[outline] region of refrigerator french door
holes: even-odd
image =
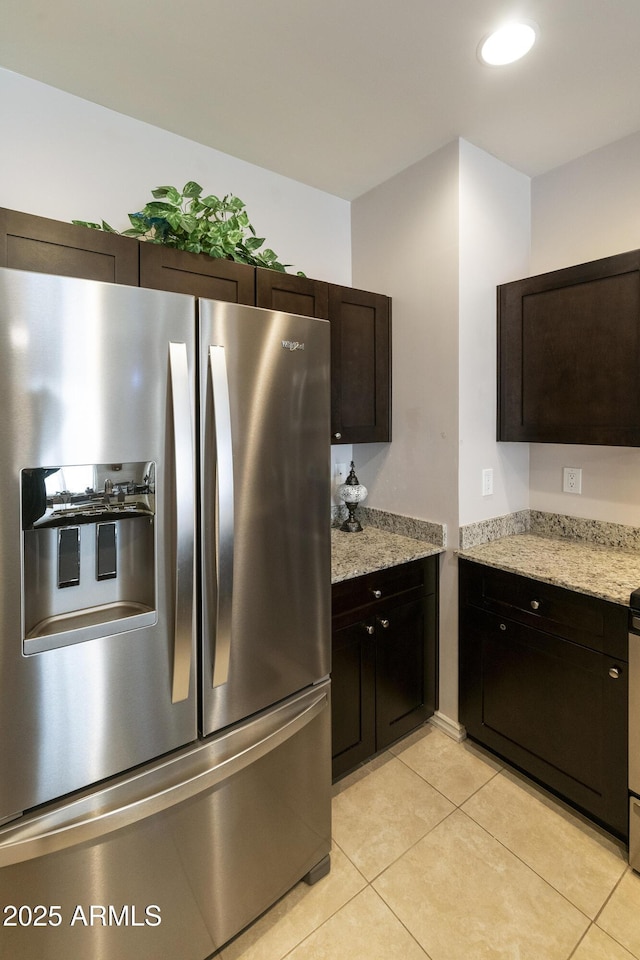
[[[0,487],[3,507],[0,512],[0,822],[35,806],[104,779],[196,739],[197,730],[194,610],[194,526],[195,506],[193,393],[195,380],[194,301],[187,297],[5,269],[0,272]]]
[[[303,877],[312,883],[328,870],[330,845],[329,504],[328,323],[250,308],[200,302],[181,295],[0,270],[0,383],[4,415],[0,423],[0,564],[0,822],[0,952],[18,960],[204,960]]]
[[[327,676],[330,670],[329,636],[330,626],[330,547],[327,514],[329,499],[329,362],[329,324],[324,321],[222,302],[200,301],[199,360],[202,512],[201,516],[202,572],[202,728],[205,735],[250,715]]]

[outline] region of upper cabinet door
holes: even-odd
[[[385,296],[336,285],[329,285],[329,317],[331,324],[331,358],[332,370],[331,423],[332,443],[363,443],[391,441],[391,300]]]
[[[623,254],[498,286],[498,440],[640,446],[640,250]]]
[[[324,319],[328,319],[328,284],[317,280],[258,267],[256,274],[256,305],[268,309]]]
[[[255,306],[255,267],[233,261],[175,249],[157,244],[140,242],[140,286],[188,294],[205,299],[219,300]]]
[[[122,236],[7,209],[0,209],[0,266],[36,272],[138,286],[138,241]]]

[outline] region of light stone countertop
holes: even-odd
[[[388,531],[367,524],[360,533],[345,533],[333,527],[331,531],[331,551],[332,583],[338,582],[406,562],[442,553],[444,548],[433,543]]]
[[[507,536],[476,546],[458,550],[458,556],[521,575],[628,606],[631,592],[640,587],[640,552],[583,541],[542,536],[530,533]]]

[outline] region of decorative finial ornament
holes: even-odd
[[[346,480],[343,484],[339,485],[336,491],[338,497],[344,501],[348,511],[348,516],[341,526],[340,530],[351,533],[356,532],[361,532],[363,528],[355,516],[358,503],[366,498],[368,492],[366,487],[360,483],[356,475],[354,462],[350,461],[350,472]]]

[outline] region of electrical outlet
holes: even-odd
[[[582,480],[582,468],[570,467],[563,467],[563,492],[577,494],[581,494]]]
[[[489,496],[493,494],[493,468],[487,468],[482,470],[482,496]]]

